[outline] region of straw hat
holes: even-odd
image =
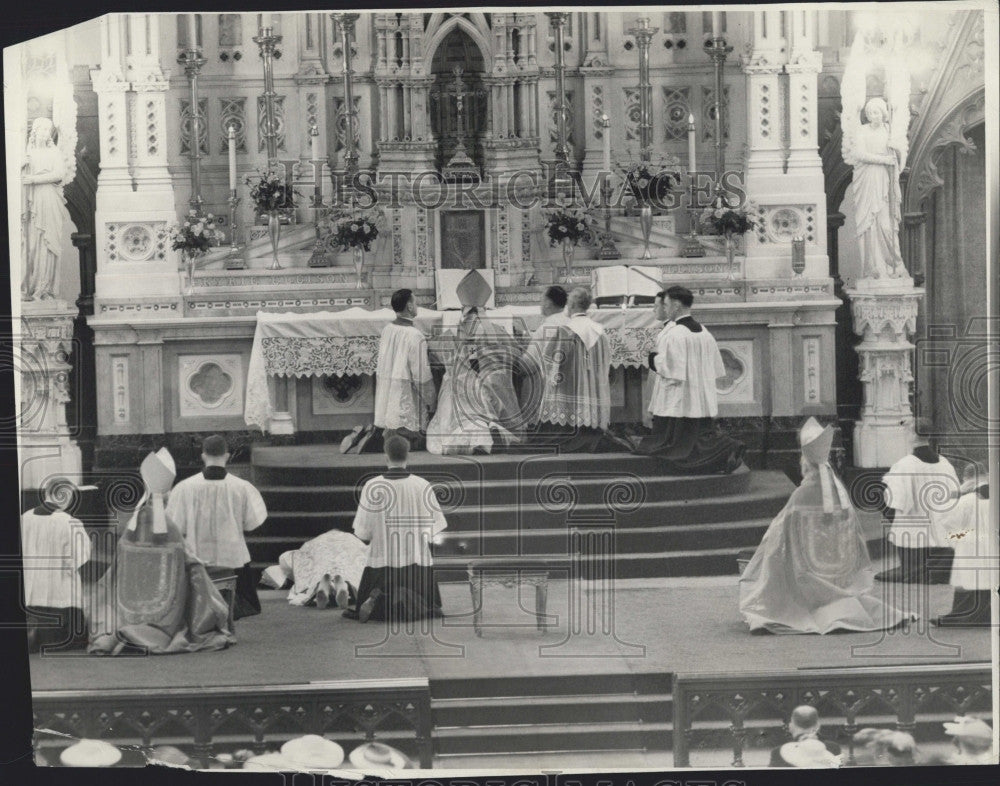
[[[121,751],[113,745],[100,740],[83,739],[63,751],[60,758],[63,765],[69,767],[110,767],[118,763],[122,757]]]
[[[988,740],[992,741],[993,737],[993,732],[990,726],[982,720],[967,716],[957,716],[953,722],[944,722],[944,734],[958,738]]]
[[[781,758],[790,765],[797,768],[834,768],[839,767],[841,762],[840,757],[831,754],[823,742],[815,738],[806,738],[796,742],[787,743],[781,746],[780,751]]]
[[[408,764],[408,757],[400,751],[390,746],[377,742],[369,742],[356,747],[350,754],[350,763],[354,766],[367,772],[372,767],[394,769],[404,769]]]
[[[334,742],[318,735],[307,735],[286,742],[281,748],[282,757],[293,764],[295,769],[327,770],[339,767],[344,762],[344,751],[341,746]]]
[[[261,755],[248,757],[243,763],[242,768],[244,770],[260,772],[273,772],[290,771],[295,769],[289,761],[279,753],[267,753]]]
[[[818,465],[828,461],[834,435],[833,425],[823,428],[815,418],[810,417],[800,429],[799,438],[802,454],[811,462]]]

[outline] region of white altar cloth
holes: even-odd
[[[247,375],[245,418],[247,425],[266,431],[273,411],[268,389],[268,380],[271,376],[294,377],[333,375],[337,376],[374,374],[377,368],[379,339],[383,327],[394,320],[395,313],[389,308],[370,311],[357,306],[337,312],[287,313],[258,312],[257,321]],[[655,318],[651,308],[591,309],[590,316],[604,327],[609,339],[612,367],[643,367],[662,326]],[[486,311],[486,316],[492,320],[499,320],[509,333],[533,330],[543,319],[536,306],[506,306]],[[429,337],[445,334],[459,322],[460,311],[436,311],[420,308],[415,322]]]

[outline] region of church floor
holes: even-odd
[[[544,638],[535,632],[533,616],[519,608],[514,589],[490,586],[485,589],[483,638],[473,635],[469,586],[459,583],[441,585],[447,619],[437,621],[428,632],[403,630],[389,637],[382,623],[362,624],[342,618],[340,610],[288,607],[284,591],[261,592],[263,614],[236,622],[237,644],[229,650],[180,656],[100,658],[80,652],[30,657],[32,690],[284,684],[329,680],[424,676],[434,680],[523,676],[719,671],[735,673],[767,670],[907,664],[949,664],[990,660],[990,635],[986,629],[939,630],[918,622],[905,633],[849,633],[820,636],[749,636],[738,612],[738,588],[736,576],[700,579],[670,579],[616,582],[613,603],[614,636],[568,636],[569,583],[552,581],[547,611],[560,619]],[[952,591],[948,586],[911,586],[906,600],[922,619],[949,611]],[[520,606],[533,610],[533,589],[523,589]],[[905,589],[891,584],[889,592]]]

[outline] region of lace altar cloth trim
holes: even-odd
[[[377,367],[379,339],[382,328],[395,318],[390,308],[371,311],[354,307],[339,312],[291,313],[259,313],[248,370],[245,415],[246,424],[266,431],[273,411],[268,390],[268,379],[273,376],[292,377],[374,374]],[[654,317],[650,308],[592,310],[590,316],[604,327],[609,340],[611,367],[642,368],[662,326]],[[490,317],[501,321],[509,333],[531,331],[541,323],[542,316],[535,307],[509,306],[487,312]],[[456,311],[440,312],[420,309],[415,323],[427,334],[434,335],[454,326],[461,315]]]

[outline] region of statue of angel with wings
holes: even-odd
[[[907,136],[910,74],[886,52],[869,51],[871,41],[858,34],[842,82],[842,100],[843,160],[854,167],[851,191],[854,205],[856,228],[862,263],[861,279],[906,278],[907,272],[900,252],[899,231],[902,216],[902,200],[900,174],[905,166],[908,149]],[[874,82],[865,67],[873,64],[882,72],[885,96],[868,96],[868,87]]]

